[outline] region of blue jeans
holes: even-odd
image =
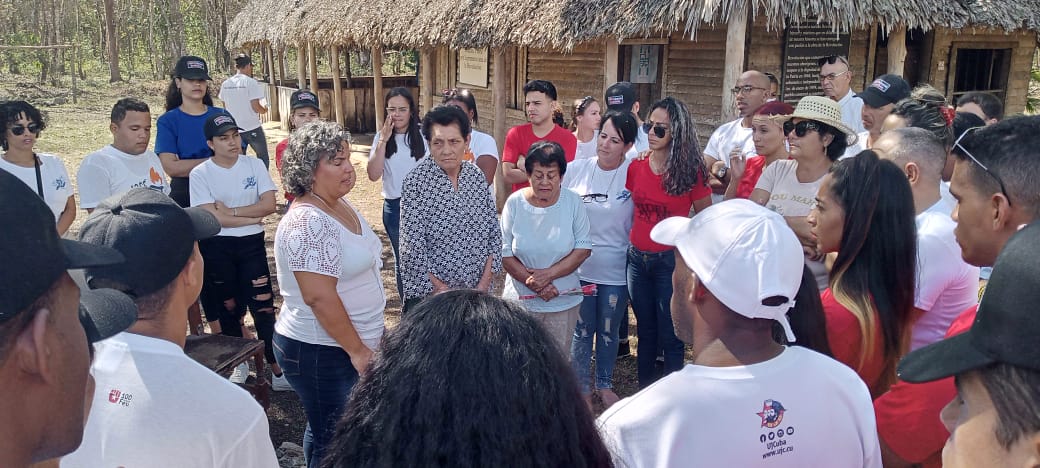
[[[273,339],[275,356],[288,382],[300,399],[308,419],[303,440],[303,448],[308,468],[317,468],[321,463],[325,449],[334,433],[336,425],[346,405],[353,387],[358,380],[358,374],[352,365],[348,354],[339,346],[328,346],[305,343],[281,335],[276,332]]]
[[[399,296],[403,304],[404,300],[403,289],[400,274],[399,238],[400,228],[400,198],[395,199],[384,199],[382,218],[384,228],[390,241],[395,262],[394,266],[396,285]]]
[[[655,363],[658,349],[663,350],[664,360],[664,375],[681,369],[684,364],[684,344],[675,336],[670,310],[670,302],[672,291],[672,275],[675,265],[674,251],[652,253],[640,251],[631,246],[628,253],[627,272],[628,286],[633,310],[637,321],[637,373],[640,387],[644,388],[660,378],[655,368]]]
[[[597,295],[584,297],[575,329],[571,349],[572,365],[584,394],[590,393],[590,363],[593,353],[593,342],[595,338],[595,359],[596,363],[595,382],[595,389],[612,389],[612,377],[617,354],[619,325],[625,314],[628,304],[628,293],[627,286],[597,284]],[[592,283],[581,281],[582,286]]]

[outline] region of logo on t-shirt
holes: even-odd
[[[55,179],[53,183],[52,184],[54,187],[56,191],[65,188],[67,185],[67,181],[62,177],[58,177],[60,178]]]
[[[130,403],[132,399],[132,394],[125,393],[117,389],[112,389],[109,393],[109,402],[115,404],[119,404],[125,407],[129,407]]]
[[[257,185],[257,180],[255,176],[249,176],[251,177],[246,177],[243,181],[243,189],[248,189],[252,187],[256,187]]]
[[[781,424],[785,410],[783,406],[780,402],[769,399],[764,401],[762,411],[757,414],[762,418],[761,427],[774,428]]]
[[[616,200],[621,201],[626,201],[630,199],[631,197],[631,193],[628,189],[624,189],[617,195]]]

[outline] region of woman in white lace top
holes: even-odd
[[[380,240],[360,214],[345,198],[355,184],[356,174],[350,160],[350,135],[335,123],[315,122],[298,129],[290,138],[282,169],[282,179],[286,189],[297,198],[278,226],[274,245],[277,275],[283,302],[275,329],[274,343],[276,358],[290,384],[299,396],[308,418],[303,444],[309,468],[317,466],[353,386],[368,364],[384,330],[383,312],[386,298],[379,271],[382,265]]]

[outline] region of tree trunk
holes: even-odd
[[[178,60],[180,56],[185,55],[184,17],[182,13],[180,0],[170,0],[169,4],[170,18],[170,36],[168,42],[168,60],[163,69],[172,72],[173,65]]]
[[[119,44],[115,27],[116,24],[114,0],[104,0],[104,3],[106,39],[108,47],[109,61],[110,83],[122,81],[120,74],[119,63]]]

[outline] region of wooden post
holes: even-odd
[[[309,43],[307,49],[309,64],[310,65],[309,69],[310,73],[309,86],[312,91],[316,93],[319,88],[318,83],[318,76],[316,54],[316,49],[314,43]]]
[[[297,47],[298,82],[296,87],[299,89],[306,89],[306,45]]]
[[[723,81],[721,90],[722,100],[721,119],[723,123],[736,118],[735,96],[731,93],[730,89],[735,86],[744,68],[744,56],[746,48],[747,4],[735,8],[732,12],[728,22]]]
[[[375,128],[380,129],[385,118],[385,109],[383,105],[384,91],[383,93],[382,70],[382,51],[381,46],[377,45],[372,47],[371,54],[371,62],[373,70],[373,89],[375,108]]]
[[[904,67],[907,53],[906,44],[906,25],[900,25],[893,28],[888,34],[887,50],[888,54],[888,66],[887,73],[903,76],[904,72]]]
[[[506,52],[504,47],[499,47],[493,51],[493,74],[492,78],[493,86],[494,119],[493,134],[501,155],[505,141],[507,128],[506,119],[506,110],[507,94],[511,91],[507,89],[506,68]],[[502,165],[500,164],[496,167],[495,187],[497,207],[500,213],[510,192],[502,171]]]
[[[420,67],[420,90],[421,112],[423,115],[432,108],[433,100],[433,92],[434,82],[433,77],[436,71],[432,67],[431,51],[428,47],[421,50]]]
[[[278,83],[280,86],[283,85],[286,78],[285,65],[285,50],[284,46],[279,46],[277,51],[278,73]]]
[[[609,37],[605,40],[604,75],[603,93],[606,94],[606,89],[617,82],[619,53],[619,44],[615,37]],[[605,102],[602,106],[606,106]]]
[[[333,45],[330,50],[333,86],[333,101],[336,123],[344,125],[344,113],[342,97],[342,85],[340,75],[339,52],[338,46]]]
[[[352,74],[351,53],[349,49],[344,49],[344,73],[345,83],[347,88],[353,88],[352,79]]]

